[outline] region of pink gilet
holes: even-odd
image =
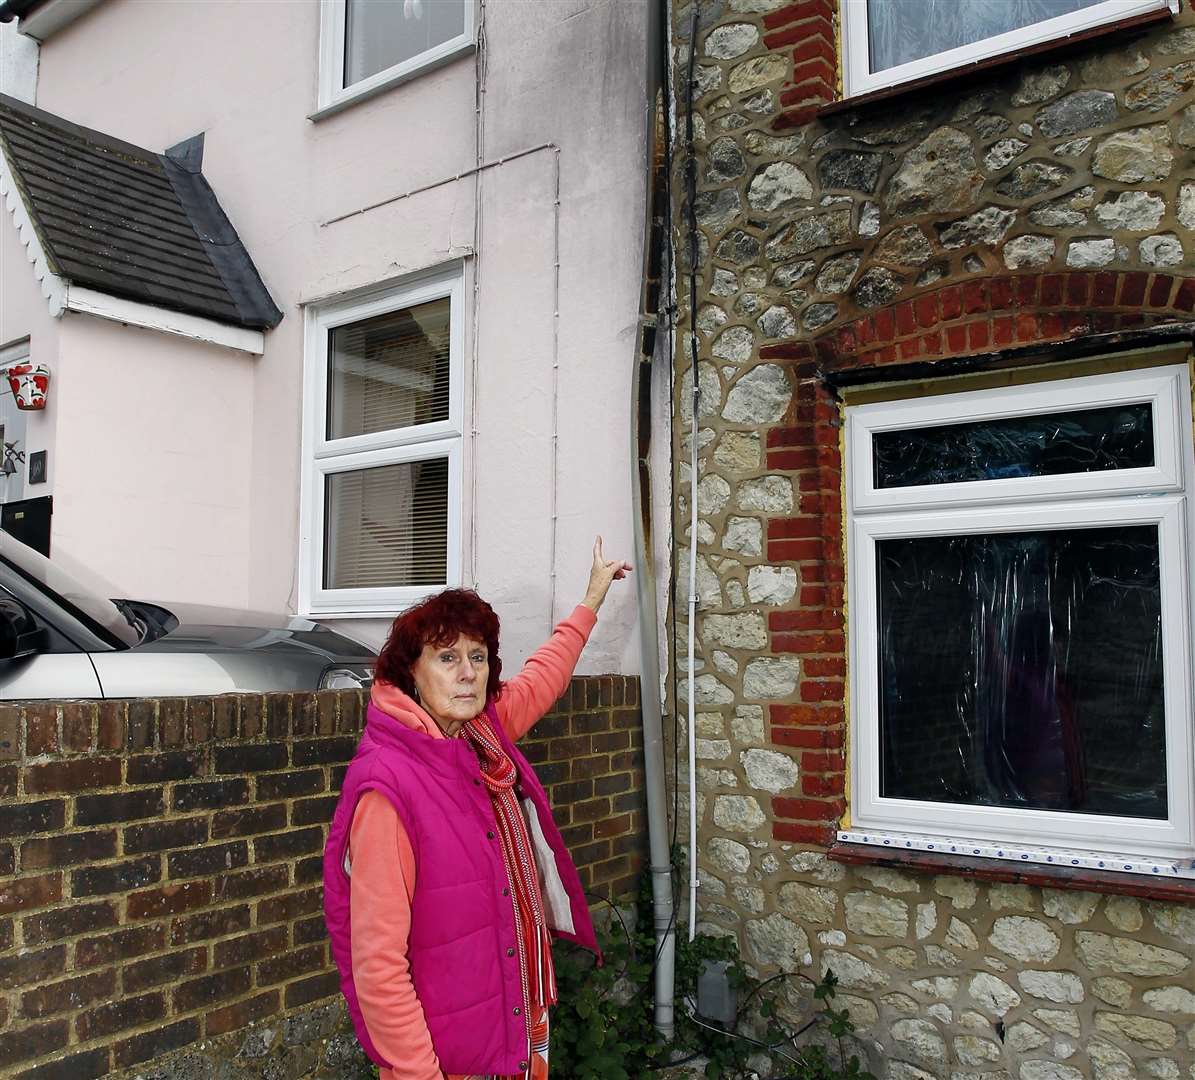
[[[371,704],[359,749],[348,769],[325,849],[325,914],[341,984],[359,1040],[371,1059],[383,1066],[389,1065],[372,1044],[364,1023],[353,982],[349,909],[350,889],[344,861],[352,818],[360,795],[373,789],[384,795],[395,808],[411,843],[419,869],[412,901],[409,952],[411,976],[441,1066],[447,1073],[512,1074],[521,1071],[526,1054],[526,1033],[516,949],[514,915],[490,800],[482,783],[475,753],[463,740],[435,740],[408,729]],[[547,798],[531,767],[502,731],[491,702],[486,708],[519,774],[519,789],[531,802],[567,896],[574,933],[556,933],[597,951],[591,921],[577,873],[554,823]]]

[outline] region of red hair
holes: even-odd
[[[499,619],[490,605],[471,590],[448,589],[430,597],[399,615],[393,622],[389,635],[375,665],[375,676],[397,687],[409,696],[416,696],[412,668],[425,646],[442,647],[452,645],[461,634],[484,643],[488,652],[489,671],[486,689],[487,700],[497,698],[500,688],[501,661],[498,650]]]

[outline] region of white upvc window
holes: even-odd
[[[300,548],[300,610],[309,615],[392,614],[440,588],[459,583],[461,570],[463,284],[460,266],[306,310],[302,502]]]
[[[318,107],[314,117],[325,115],[452,60],[474,49],[477,0],[321,0],[321,24]]]
[[[1192,714],[1191,565],[1192,424],[1189,370],[1186,363],[847,407],[845,428],[851,694],[851,809],[843,841],[1195,877],[1195,743]]]
[[[1176,10],[1176,0],[920,0],[844,0],[841,7],[844,85],[845,96],[853,97],[961,67],[993,57],[1014,54],[1019,50],[1136,16],[1169,8]]]

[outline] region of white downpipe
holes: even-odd
[[[675,1032],[676,899],[673,884],[663,728],[663,704],[667,696],[661,679],[652,521],[651,456],[660,446],[652,437],[655,419],[653,400],[673,401],[674,353],[663,342],[674,342],[670,299],[675,296],[675,271],[671,243],[661,244],[667,259],[656,304],[657,327],[646,375],[639,355],[632,380],[631,471],[636,567],[635,577],[641,656],[645,794],[648,831],[655,939],[654,1025],[664,1042],[671,1042]],[[671,72],[665,32],[669,21],[667,0],[649,8],[646,40],[647,88],[648,173],[644,204],[643,301],[648,301],[652,241],[663,240],[672,223],[667,221],[658,237],[652,213],[656,179],[653,170],[660,133],[655,115],[658,92],[667,106],[662,136],[670,145],[674,135],[669,82]],[[669,422],[665,462],[659,472],[668,474],[667,486],[671,490],[672,426]],[[648,417],[646,433],[639,426],[645,404]],[[657,376],[662,376],[662,386],[656,387]],[[668,643],[670,656],[675,642]]]
[[[689,850],[690,872],[689,895],[689,942],[695,938],[698,879],[695,743],[695,622],[697,606],[698,444],[700,389],[696,318],[696,283],[698,271],[698,246],[695,213],[696,189],[696,164],[694,146],[694,70],[699,10],[694,4],[691,18],[687,77],[686,126],[687,147],[686,190],[690,240],[689,253],[689,327],[692,397],[690,465],[689,584],[687,637],[687,680],[688,698],[687,721],[689,793]]]

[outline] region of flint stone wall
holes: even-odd
[[[729,926],[740,930],[745,959],[760,972],[793,971],[816,977],[832,969],[839,981],[837,1004],[847,1008],[859,1031],[854,1045],[881,1080],[1061,1080],[1195,1077],[1195,906],[1082,891],[979,882],[964,877],[842,865],[819,852],[724,837],[706,842],[699,929],[723,935]],[[799,979],[789,982],[789,1007],[808,1008],[808,996]]]
[[[1002,276],[1012,271],[1137,270],[1175,276],[1166,299],[1188,314],[1195,308],[1195,288],[1176,295],[1191,258],[1195,223],[1195,18],[1189,10],[1165,27],[969,77],[942,87],[826,115],[790,106],[811,94],[826,101],[834,91],[837,11],[831,0],[730,0],[728,6],[702,5],[695,123],[699,161],[696,215],[702,235],[699,323],[713,361],[744,364],[767,342],[817,339],[864,354],[874,342],[838,338],[835,332],[940,283]],[[929,341],[876,361],[945,355],[946,343]],[[687,58],[689,14],[683,11],[674,23],[677,56]]]
[[[699,4],[695,78],[698,382],[695,419],[686,335],[677,334],[676,532],[680,567],[697,544],[696,765],[701,927],[735,935],[758,974],[834,970],[860,1034],[859,1047],[882,1080],[1056,1080],[1195,1077],[1195,906],[1090,892],[980,882],[961,876],[842,865],[824,855],[849,801],[846,780],[846,671],[839,406],[819,377],[828,371],[969,356],[1064,341],[1190,318],[1195,310],[1195,16],[1188,8],[1175,20],[840,112],[820,109],[837,95],[838,10],[832,0],[728,0]],[[688,315],[688,207],[673,206],[682,330]],[[674,14],[672,45],[682,117],[692,6]],[[690,534],[689,459],[693,437],[698,447],[697,525]],[[683,191],[684,134],[675,149],[674,191]]]

